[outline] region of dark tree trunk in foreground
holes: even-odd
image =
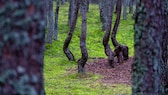
[[[54,40],[57,40],[58,38],[58,22],[59,10],[60,4],[60,0],[56,0],[56,4],[55,15],[55,23],[54,36]]]
[[[117,0],[116,8],[117,12],[116,10],[117,15],[114,27],[112,33],[111,39],[113,44],[115,48],[114,53],[115,57],[116,55],[118,59],[119,64],[120,63],[124,60],[127,60],[128,58],[128,46],[124,46],[119,44],[116,39],[116,36],[118,28],[120,22],[120,18],[121,14],[122,6],[121,0]]]
[[[52,39],[54,30],[54,18],[53,5],[53,0],[49,0],[48,3],[49,4],[48,7],[48,21],[49,21],[48,26],[48,28],[49,26],[46,40],[46,44],[47,43],[51,44],[52,43]]]
[[[80,3],[80,0],[77,0],[75,5],[76,7],[75,6],[75,11],[73,15],[74,15],[72,22],[70,25],[70,29],[68,35],[68,36],[65,40],[63,48],[63,50],[67,57],[70,61],[75,61],[74,57],[72,53],[68,48],[70,42],[72,38],[73,34],[76,24],[78,16],[79,7]]]
[[[132,95],[168,95],[164,93],[163,83],[162,82],[163,78],[162,77],[163,74],[162,69],[163,71],[162,66],[164,63],[162,55],[162,51],[163,35],[162,35],[164,27],[164,20],[162,8],[163,6],[163,1],[161,0],[140,0],[140,2],[138,2],[136,18],[135,19],[135,26],[134,47],[135,48],[134,61],[132,67]]]
[[[81,29],[82,27],[81,32],[80,41],[80,45],[82,56],[78,61],[78,73],[85,73],[84,67],[88,58],[88,55],[86,47],[86,37],[87,23],[86,25],[87,21],[86,13],[87,11],[87,1],[89,0],[79,0],[81,3],[81,8],[82,22]]]
[[[0,95],[43,95],[45,94],[44,90],[43,81],[43,52],[45,28],[44,10],[43,8],[44,6],[42,1],[40,0],[28,0],[30,1],[24,0],[0,0]]]
[[[108,5],[109,3],[108,8],[108,21],[106,30],[105,34],[103,38],[103,44],[105,53],[108,57],[109,65],[112,67],[114,67],[114,54],[110,47],[109,43],[108,45],[111,30],[112,23],[112,19],[113,7],[112,9],[113,5],[113,1],[109,0],[108,1]]]
[[[165,93],[167,95],[168,93],[168,0],[164,0],[164,25],[165,23],[164,27],[163,40],[162,46],[163,54],[162,53],[163,60],[165,64],[163,64],[163,70],[164,74],[163,75],[164,79],[164,83]]]

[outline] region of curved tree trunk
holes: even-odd
[[[70,25],[70,29],[68,35],[68,36],[64,42],[63,49],[63,50],[67,57],[70,61],[74,61],[75,60],[73,54],[72,53],[68,48],[70,42],[72,38],[73,34],[76,24],[78,16],[79,7],[80,3],[80,1],[78,0],[77,1],[75,0],[76,2],[75,7],[76,5],[75,11],[73,15],[74,15],[72,22]]]
[[[111,39],[113,44],[115,48],[114,53],[115,57],[116,55],[118,59],[119,64],[120,63],[124,60],[127,60],[128,58],[128,46],[124,46],[119,44],[116,39],[116,36],[118,28],[120,22],[120,18],[121,14],[122,6],[121,0],[117,0],[117,5],[116,3],[117,8],[116,6],[117,10],[117,15],[114,27],[112,33]]]
[[[82,22],[81,29],[82,27],[81,33],[82,31],[80,38],[80,45],[82,56],[78,61],[78,73],[85,73],[84,67],[88,58],[88,55],[86,47],[86,37],[87,23],[86,25],[87,21],[86,15],[87,9],[87,5],[88,7],[87,2],[89,0],[79,0],[81,3],[81,10],[82,18]]]
[[[40,0],[35,0],[37,1],[32,0],[26,1],[28,0],[0,0],[0,44],[0,95],[45,95],[43,81],[43,68],[44,50],[43,45],[44,47],[45,31],[45,26],[44,21],[45,23],[44,10],[44,3]]]
[[[56,0],[56,4],[55,15],[55,25],[54,36],[54,40],[57,40],[58,38],[58,22],[59,10],[60,4],[60,0]]]
[[[112,19],[113,7],[112,9],[113,5],[113,4],[111,0],[110,0],[105,1],[109,4],[108,7],[108,21],[106,30],[105,34],[103,38],[103,44],[105,53],[108,57],[109,65],[112,67],[114,67],[114,54],[110,47],[109,43],[108,45],[111,30],[112,23]]]

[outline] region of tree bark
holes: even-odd
[[[76,8],[75,6],[75,11],[73,15],[74,15],[72,22],[70,25],[70,29],[68,35],[69,36],[65,39],[64,43],[63,50],[65,54],[70,61],[75,61],[75,59],[72,53],[68,48],[70,42],[72,38],[73,34],[76,24],[78,16],[79,7],[80,3],[79,0],[77,0],[76,5],[75,3]]]
[[[118,28],[120,21],[122,7],[122,3],[121,0],[117,0],[116,8],[117,12],[116,10],[117,14],[117,15],[114,27],[112,33],[111,39],[113,44],[115,48],[114,52],[114,56],[117,56],[119,64],[120,63],[124,62],[123,61],[123,60],[127,60],[129,58],[128,55],[128,46],[124,46],[119,44],[116,39],[116,36]]]
[[[113,2],[109,0],[107,0],[108,2],[106,3],[110,4],[108,6],[108,21],[106,30],[105,34],[103,38],[103,44],[105,53],[108,57],[108,61],[110,66],[113,67],[114,67],[114,53],[111,49],[109,43],[108,45],[111,30],[112,22],[112,18],[113,8],[111,8],[115,6],[113,6]]]
[[[164,20],[162,8],[163,6],[163,1],[161,0],[141,0],[138,2],[137,11],[137,12],[135,20],[135,24],[134,29],[135,27],[134,44],[135,52],[133,65],[132,66],[132,95],[168,95],[163,92],[164,90],[162,82],[162,66],[164,63],[162,55],[162,51],[163,35],[162,35],[164,27]]]
[[[87,21],[86,13],[87,11],[87,0],[79,0],[81,3],[81,10],[82,18],[82,22],[81,29],[82,27],[81,33],[82,31],[80,38],[80,45],[82,56],[78,61],[78,73],[85,73],[85,71],[84,67],[87,61],[88,57],[87,49],[86,48],[86,37],[87,23],[86,25]]]
[[[132,15],[133,11],[133,0],[129,0],[129,13],[131,13]]]
[[[44,50],[43,50],[45,34],[45,25],[44,8],[44,4],[45,3],[40,0],[35,0],[37,1],[32,0],[26,1],[28,0],[0,0],[0,21],[1,19],[0,26],[0,95],[45,95],[45,93],[43,83],[43,58],[44,58],[43,54]]]
[[[56,4],[55,15],[55,23],[54,36],[54,40],[57,40],[58,38],[58,22],[59,10],[60,4],[60,0],[56,0]]]
[[[52,43],[52,39],[54,30],[54,18],[53,5],[53,0],[49,0],[49,4],[48,7],[49,5],[48,9],[49,7],[48,11],[48,15],[49,25],[48,24],[49,27],[47,35],[46,43],[52,44],[50,43]]]
[[[76,4],[76,0],[69,0],[69,6],[68,19],[68,26],[71,26],[72,21],[74,18],[74,13],[75,15],[74,11],[75,12],[74,10],[76,9],[75,6],[76,8],[75,2]]]
[[[163,40],[162,47],[163,52],[162,55],[164,63],[162,66],[163,70],[162,69],[163,75],[162,74],[164,82],[163,85],[164,83],[165,93],[167,95],[168,93],[168,23],[167,25],[168,21],[168,0],[164,0],[163,5],[164,3],[164,20],[165,18],[164,22],[165,26],[164,24]]]
[[[105,31],[106,27],[107,29],[107,25],[108,21],[107,23],[108,19],[108,1],[106,0],[99,0],[99,4],[100,14],[100,19],[102,23],[102,31]]]
[[[127,6],[128,0],[123,0],[123,19],[126,20],[127,18]]]

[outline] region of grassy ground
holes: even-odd
[[[131,87],[127,85],[121,84],[114,84],[106,85],[98,82],[98,80],[102,77],[98,75],[89,74],[88,73],[86,77],[82,78],[78,76],[77,72],[70,72],[68,71],[72,68],[76,68],[77,64],[76,62],[69,62],[65,55],[64,54],[62,49],[64,40],[67,36],[68,30],[69,29],[67,25],[68,11],[68,6],[67,4],[60,6],[59,23],[59,28],[58,41],[53,41],[52,45],[46,43],[45,60],[44,74],[45,82],[45,86],[46,94],[49,95],[130,95],[131,93]],[[102,43],[102,39],[105,33],[101,31],[101,24],[99,18],[99,13],[98,6],[96,5],[90,5],[90,9],[87,15],[87,25],[88,23],[87,30],[87,46],[89,57],[90,58],[100,57],[107,58],[104,52],[104,49]],[[128,14],[128,19],[126,20],[122,20],[121,18],[121,22],[118,30],[117,39],[121,44],[124,44],[129,46],[129,55],[133,57],[133,21],[131,18],[131,14]],[[75,56],[76,60],[80,58],[81,56],[79,44],[79,38],[81,31],[81,17],[79,14],[79,17],[77,25],[71,42],[69,47],[72,51]],[[113,24],[114,22],[116,20],[113,20]],[[111,47],[112,45],[110,41]]]

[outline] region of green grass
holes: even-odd
[[[59,28],[58,41],[53,41],[53,43],[51,44],[46,44],[45,58],[44,59],[45,65],[44,70],[45,86],[45,90],[47,95],[130,95],[131,93],[131,87],[127,85],[121,84],[116,84],[108,85],[100,83],[97,81],[102,77],[99,75],[92,74],[88,73],[84,78],[80,77],[75,70],[73,69],[77,67],[77,63],[75,62],[69,62],[62,50],[63,44],[68,32],[69,27],[67,26],[68,10],[68,4],[67,4],[60,6],[59,21]],[[100,57],[107,58],[104,52],[104,48],[102,44],[102,40],[105,33],[101,31],[101,24],[99,18],[99,10],[97,5],[90,5],[90,9],[88,13],[87,14],[87,46],[89,58],[98,57]],[[118,30],[117,39],[119,43],[123,44],[128,45],[129,49],[129,56],[133,56],[134,51],[133,50],[133,25],[134,21],[131,18],[131,14],[128,14],[128,19],[126,20],[122,20],[121,18],[121,22]],[[80,59],[81,55],[79,44],[79,37],[81,33],[81,17],[79,14],[78,22],[76,28],[74,32],[73,38],[71,42],[69,47],[72,51],[75,56],[76,61],[79,57]],[[116,19],[113,19],[113,25],[115,20]],[[111,41],[110,43],[111,47],[112,47]],[[112,18],[115,18],[115,14],[114,17]]]

